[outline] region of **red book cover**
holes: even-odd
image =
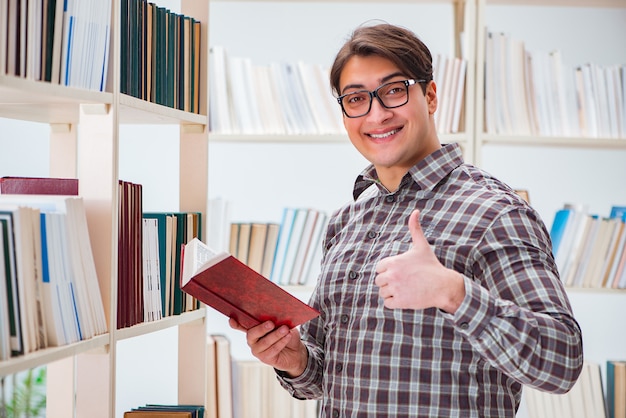
[[[183,267],[181,278],[181,289],[225,315],[236,320],[243,326],[248,329],[270,319],[277,325],[287,325],[292,328],[317,317],[319,312],[255,271],[228,253],[215,253],[196,238],[186,244],[181,252]]]
[[[0,178],[0,194],[27,194],[50,195],[78,195],[78,179],[70,178],[21,177],[20,177],[7,176]]]

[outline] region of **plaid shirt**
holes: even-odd
[[[301,376],[291,379],[279,375],[280,382],[297,398],[322,398],[321,417],[513,417],[519,405],[522,384],[557,393],[565,392],[574,385],[582,365],[582,339],[580,329],[574,318],[552,256],[549,235],[538,214],[507,186],[476,167],[464,164],[459,146],[453,143],[438,150],[412,168],[394,193],[389,193],[378,181],[373,166],[366,169],[357,179],[354,190],[355,200],[333,215],[326,234],[321,275],[310,303],[323,314],[301,327],[301,335],[309,351],[308,368]],[[433,308],[422,310],[396,310],[385,308],[374,283],[376,263],[383,258],[407,251],[412,244],[407,218],[416,207],[421,210],[420,221],[424,233],[440,262],[464,275],[466,296],[454,315]]]

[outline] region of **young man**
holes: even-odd
[[[477,168],[463,163],[458,144],[440,145],[433,119],[438,103],[435,84],[432,80],[432,59],[427,47],[412,33],[400,27],[384,24],[358,28],[339,52],[331,70],[331,80],[344,116],[344,125],[355,148],[372,163],[355,179],[354,200],[333,215],[326,233],[321,275],[310,302],[322,315],[297,329],[277,328],[270,321],[247,331],[247,341],[255,357],[275,368],[283,386],[297,398],[322,398],[321,417],[513,417],[520,403],[522,384],[555,393],[564,393],[572,387],[581,371],[583,356],[581,331],[573,316],[552,255],[549,234],[536,212],[506,185]],[[231,320],[231,327],[242,328]]]

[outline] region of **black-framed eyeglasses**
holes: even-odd
[[[355,91],[342,95],[337,98],[344,114],[349,118],[356,118],[364,116],[371,110],[372,101],[375,96],[382,106],[389,109],[401,107],[407,103],[409,99],[409,86],[419,83],[427,82],[424,80],[420,80],[408,79],[406,80],[389,82],[381,85],[372,91],[362,90]]]

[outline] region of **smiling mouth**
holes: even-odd
[[[395,134],[401,130],[399,129],[396,129],[392,130],[382,134],[369,134],[367,135],[374,139],[384,139],[389,137]]]

